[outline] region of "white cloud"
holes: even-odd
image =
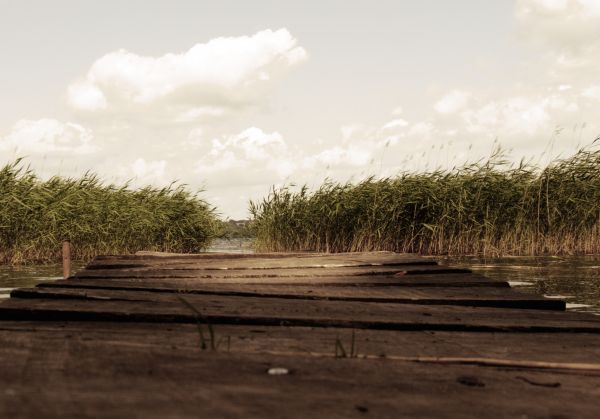
[[[569,3],[569,0],[530,0],[529,3],[542,9],[545,9],[551,11],[561,11],[565,9]]]
[[[600,2],[596,0],[517,0],[516,15],[520,28],[521,33],[527,38],[547,48],[550,58],[558,67],[552,70],[560,74],[560,71],[585,67],[595,62],[600,48]]]
[[[93,84],[85,81],[79,81],[73,83],[68,87],[67,96],[69,104],[72,107],[87,111],[91,111],[105,109],[107,106],[106,98],[101,90]]]
[[[467,105],[470,94],[459,90],[454,90],[448,93],[435,103],[434,108],[438,113],[445,114],[451,114],[461,110]]]
[[[199,152],[203,153],[203,157],[197,162],[195,172],[207,178],[209,182],[224,184],[248,181],[256,182],[272,180],[287,177],[294,169],[295,163],[281,134],[277,132],[267,133],[256,127],[251,127],[235,135],[230,135],[219,138],[214,138],[210,143],[203,142],[205,148],[200,148]]]
[[[35,120],[24,119],[17,122],[8,135],[0,139],[0,150],[14,150],[16,155],[29,154],[46,154],[53,153],[88,154],[93,153],[99,149],[93,142],[93,136],[91,131],[78,124],[70,122],[65,123],[54,119],[47,118],[43,119]]]
[[[188,132],[186,139],[181,142],[182,149],[198,149],[202,148],[205,142],[204,136],[205,132],[202,127],[197,127]]]
[[[594,99],[598,101],[600,101],[600,85],[594,85],[588,87],[583,90],[582,95],[583,97],[588,98]]]
[[[500,113],[503,120],[504,127],[510,132],[517,133],[525,133],[531,135],[536,133],[546,125],[550,119],[547,109],[550,103],[546,101],[538,102],[533,101],[527,98],[511,98],[503,104]]]
[[[396,128],[400,127],[404,127],[408,126],[408,122],[403,119],[399,118],[390,121],[383,125],[382,128],[383,130],[387,130]]]
[[[111,173],[111,181],[115,181],[119,184],[126,183],[133,187],[142,187],[150,185],[158,187],[162,187],[167,186],[176,180],[168,170],[168,161],[164,159],[158,160],[151,160],[144,157],[140,157],[133,159],[129,156],[119,156],[122,158],[116,157],[103,163],[102,173]]]
[[[576,95],[565,91],[545,96],[521,96],[507,97],[487,103],[483,106],[467,109],[460,114],[467,132],[474,133],[499,135],[504,138],[522,135],[537,137],[540,144],[548,140],[548,134],[558,126],[575,125],[581,122],[581,118],[587,117],[588,113],[579,113],[583,106]],[[592,97],[593,90],[584,91],[583,96]]]
[[[419,122],[412,125],[408,131],[407,135],[418,137],[422,140],[430,137],[434,131],[434,127],[432,123],[428,122]]]
[[[597,0],[518,0],[518,7],[519,14],[537,13],[560,14],[567,12],[573,15],[581,17],[592,17],[600,15],[600,2]]]
[[[112,108],[123,109],[142,109],[154,105],[175,115],[180,120],[186,121],[208,115],[222,114],[227,107],[234,108],[247,105],[261,99],[263,86],[283,71],[305,60],[307,53],[286,29],[260,31],[251,36],[223,37],[213,39],[206,43],[195,45],[187,51],[179,54],[169,53],[159,57],[142,56],[125,50],[120,50],[106,54],[93,64],[84,78],[73,83],[67,91],[69,104],[78,110],[95,111]]]
[[[211,155],[216,156],[220,155],[224,151],[236,150],[240,151],[242,156],[246,159],[251,160],[267,160],[271,158],[276,158],[278,154],[284,153],[287,147],[281,136],[278,132],[266,133],[260,129],[255,127],[251,127],[236,135],[228,137],[223,141],[218,139],[214,139]]]
[[[219,117],[223,116],[227,113],[227,109],[223,107],[215,106],[202,106],[200,107],[195,107],[185,111],[180,114],[175,118],[175,122],[191,122],[200,119],[210,117]]]
[[[146,183],[152,183],[151,179],[152,180],[163,177],[167,164],[166,160],[154,161],[147,161],[143,158],[138,158],[132,163],[130,167],[131,171],[137,178],[147,180],[151,180]]]
[[[350,125],[345,125],[340,128],[340,129],[342,136],[342,141],[345,142],[351,140],[354,135],[361,132],[364,128],[361,124],[348,124]]]
[[[372,152],[368,144],[354,144],[344,147],[337,146],[329,149],[324,150],[313,156],[306,158],[303,164],[308,167],[313,167],[317,163],[329,166],[343,166],[347,165],[352,166],[364,166],[372,159]]]

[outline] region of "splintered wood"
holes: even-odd
[[[91,417],[254,417],[378,417],[598,417],[600,406],[600,316],[565,311],[565,302],[516,292],[504,281],[492,280],[467,270],[441,266],[431,259],[387,252],[332,254],[158,254],[147,252],[135,255],[99,257],[69,279],[45,282],[34,288],[13,290],[11,298],[0,304],[0,351],[1,361],[0,418]]]

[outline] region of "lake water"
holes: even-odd
[[[572,256],[568,257],[512,257],[483,259],[474,257],[448,258],[435,258],[444,264],[471,268],[473,271],[495,279],[507,280],[511,286],[520,291],[537,295],[543,295],[549,298],[561,299],[566,301],[568,310],[592,312],[600,315],[600,256]]]
[[[32,287],[39,283],[60,279],[62,279],[62,265],[57,264],[53,265],[42,265],[20,266],[11,267],[4,265],[0,265],[0,299],[9,297],[10,291],[15,288],[28,287]],[[83,264],[73,264],[73,272],[81,268]]]
[[[566,300],[568,310],[585,311],[600,314],[600,256],[579,256],[577,257],[514,257],[485,259],[472,257],[448,258],[434,258],[444,265],[467,267],[488,277],[506,280],[516,289],[528,293]],[[10,289],[22,287],[31,287],[42,282],[60,279],[62,274],[62,265],[38,265],[18,267],[11,267],[0,265],[0,299],[9,297]],[[248,240],[235,239],[230,241],[217,241],[210,251],[216,251],[238,253],[247,253],[252,251]],[[74,264],[73,271],[82,268],[82,264]]]

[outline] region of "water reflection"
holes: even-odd
[[[13,266],[0,265],[0,299],[9,297],[10,291],[15,288],[28,287],[32,287],[42,282],[56,280],[62,278],[62,265],[58,264],[46,265]],[[73,272],[81,268],[81,264],[73,264]]]
[[[62,279],[62,264],[50,264],[48,265],[10,266],[4,265],[0,265],[0,300],[9,298],[11,290],[15,288],[20,288],[33,287],[38,284],[47,281]],[[245,238],[238,238],[234,239],[216,239],[209,251],[210,252],[247,253],[252,253],[252,240]],[[83,268],[85,264],[73,262],[72,271],[74,273],[78,270]]]
[[[474,271],[492,278],[506,280],[515,288],[523,292],[545,296],[549,298],[556,298],[566,300],[568,310],[585,311],[600,314],[600,256],[573,256],[571,257],[513,257],[486,259],[471,257],[451,257],[443,259],[443,263],[454,266],[469,267]]]
[[[216,239],[208,250],[208,252],[214,252],[237,253],[254,253],[253,246],[253,240],[248,238],[234,238],[230,239]]]

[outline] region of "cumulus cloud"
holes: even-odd
[[[464,108],[467,104],[469,97],[469,93],[458,90],[454,90],[448,93],[435,103],[434,108],[438,113],[445,114],[450,114],[459,111]]]
[[[596,0],[518,0],[517,5],[517,16],[521,17],[534,14],[539,14],[544,17],[561,14],[566,17],[589,18],[600,16],[600,3]]]
[[[348,124],[350,125],[345,125],[339,128],[342,136],[342,142],[346,142],[352,139],[355,135],[355,134],[359,133],[364,130],[364,126],[360,124]]]
[[[422,139],[428,139],[434,131],[434,127],[432,123],[428,122],[419,122],[412,125],[408,131],[407,135],[420,137]]]
[[[189,121],[205,116],[220,116],[229,108],[238,108],[255,102],[261,98],[264,87],[275,77],[306,59],[307,53],[286,29],[260,31],[251,36],[227,37],[216,38],[204,43],[199,43],[182,53],[169,53],[158,57],[144,56],[124,50],[108,53],[94,62],[86,75],[69,86],[67,94],[69,104],[76,109],[87,111],[141,109],[158,106],[180,121]]]
[[[593,99],[599,101],[600,101],[600,85],[593,85],[588,87],[583,90],[582,95],[583,97]]]
[[[9,134],[4,137],[0,138],[0,150],[7,151],[14,151],[15,155],[21,155],[26,154],[30,155],[41,154],[66,153],[80,155],[93,153],[97,151],[98,147],[94,144],[92,131],[78,124],[70,122],[62,122],[54,119],[46,118],[44,119],[34,120],[24,119],[17,122],[14,126]]]
[[[287,144],[280,133],[276,132],[268,133],[257,127],[250,127],[235,135],[227,135],[220,138],[214,138],[211,142],[201,141],[196,141],[192,138],[188,138],[188,143],[192,142],[198,146],[198,152],[204,156],[197,162],[195,172],[203,177],[213,184],[241,183],[274,182],[284,178],[293,172],[295,164]]]
[[[150,175],[154,177],[163,177],[167,163],[165,160],[156,161],[152,161],[146,162],[146,160],[142,158],[138,158],[132,163],[131,168],[132,171],[135,176],[144,178]]]
[[[336,146],[322,151],[313,156],[306,157],[304,164],[308,167],[313,167],[317,164],[325,165],[331,168],[331,166],[364,166],[372,159],[372,144],[368,142],[362,142],[364,143],[351,144],[344,147],[340,146]]]
[[[404,127],[408,125],[408,123],[406,120],[399,118],[390,121],[383,125],[382,128],[383,130],[387,130],[399,127]]]
[[[183,180],[178,175],[177,170],[173,170],[176,165],[170,164],[169,159],[157,159],[145,153],[144,156],[136,157],[132,157],[131,154],[114,154],[111,158],[107,158],[96,163],[98,172],[103,180],[110,183],[115,183],[120,185],[125,184],[132,188],[139,188],[149,186],[160,187],[164,187]]]
[[[223,116],[228,113],[227,109],[225,107],[213,106],[202,106],[198,107],[193,107],[186,111],[182,112],[175,118],[175,122],[192,122],[196,120],[201,119],[205,117],[219,117]]]
[[[75,108],[87,111],[91,111],[105,109],[107,106],[107,102],[103,92],[96,86],[92,83],[85,81],[77,81],[69,86],[67,92],[68,101],[69,105]]]
[[[487,133],[506,134],[510,135],[521,134],[533,135],[545,127],[551,121],[550,114],[550,110],[554,107],[558,107],[563,104],[556,98],[550,98],[534,99],[526,97],[513,97],[497,102],[491,102],[479,108],[467,110],[462,114],[468,131],[476,133]]]
[[[594,77],[598,74],[597,59],[600,49],[600,2],[596,0],[517,0],[516,15],[520,27],[520,31],[524,37],[546,48],[553,67],[551,70],[557,78],[565,78],[577,72],[578,77]]]
[[[230,136],[222,140],[218,139],[213,139],[212,143],[211,156],[216,157],[220,156],[225,152],[233,151],[240,152],[241,156],[248,160],[268,160],[286,151],[286,145],[281,136],[278,132],[266,133],[256,127],[251,127],[234,136]]]

